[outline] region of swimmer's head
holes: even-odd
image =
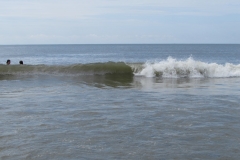
[[[11,60],[8,59],[6,62],[7,65],[10,65],[11,61]]]

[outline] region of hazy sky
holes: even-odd
[[[0,0],[0,44],[88,44],[105,43],[109,44],[116,43],[210,43],[240,43],[240,0]]]

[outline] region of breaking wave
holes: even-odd
[[[143,65],[141,69],[137,68],[133,65],[134,73],[134,74],[138,76],[153,77],[177,78],[185,77],[192,78],[200,78],[207,77],[211,78],[218,77],[240,77],[240,64],[236,65],[229,63],[227,63],[224,65],[219,64],[215,63],[209,63],[198,61],[195,60],[191,57],[185,60],[177,60],[171,57],[166,58],[168,59],[158,62],[150,63],[148,62],[144,64]]]
[[[218,77],[240,77],[240,64],[236,65],[229,63],[224,64],[210,63],[195,60],[191,57],[185,60],[179,60],[169,57],[165,60],[156,62],[136,63],[113,62],[99,63],[80,64],[66,65],[68,66],[60,65],[5,65],[0,65],[0,75],[15,75],[38,74],[71,75],[100,75],[113,74],[121,76],[137,76],[150,77],[173,78],[180,78],[184,77],[191,78],[203,78],[207,77],[211,78]]]

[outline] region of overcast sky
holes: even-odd
[[[0,0],[0,44],[87,44],[138,43],[236,43],[240,43],[240,0]]]

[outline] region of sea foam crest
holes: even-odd
[[[212,77],[240,77],[240,63],[239,65],[235,65],[230,63],[227,63],[224,65],[219,64],[215,63],[209,63],[198,61],[195,60],[191,57],[185,60],[177,60],[171,57],[169,57],[165,60],[163,60],[159,62],[155,62],[153,63],[147,62],[143,65],[142,69],[135,72],[134,74],[136,75],[148,77],[158,77],[174,78],[187,77],[191,78]]]

